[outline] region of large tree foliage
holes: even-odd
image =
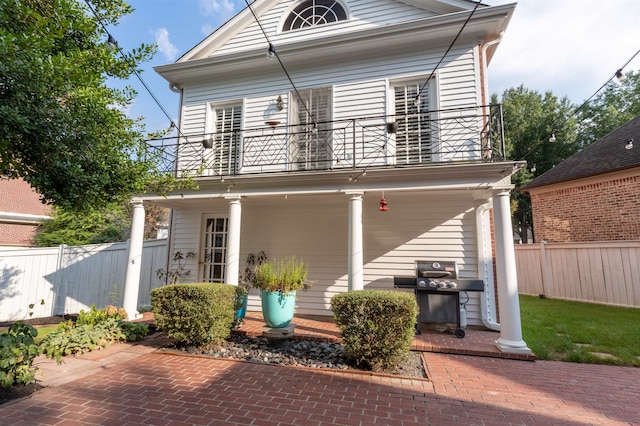
[[[150,59],[155,48],[146,44],[125,54],[126,58],[108,46],[104,29],[86,3],[75,0],[1,0],[0,6],[0,170],[11,178],[24,177],[41,195],[44,201],[72,211],[102,206],[143,190],[151,178],[152,163],[146,156],[143,129],[137,120],[128,118],[123,110],[132,100],[136,93],[131,89],[118,90],[107,86],[107,78],[128,79],[140,62]],[[92,7],[105,25],[115,25],[120,17],[133,11],[123,0],[91,0]]]
[[[578,139],[582,148],[596,141],[640,114],[640,72],[629,71],[623,81],[613,80],[607,84],[603,90],[587,104],[580,108],[579,113],[580,125]]]
[[[35,237],[34,242],[40,247],[55,246],[63,244],[73,246],[92,244],[118,242],[125,241],[130,238],[130,232],[133,212],[129,203],[113,203],[100,209],[93,209],[81,214],[60,208],[56,209],[52,220],[43,223]],[[152,239],[156,238],[159,228],[167,224],[168,217],[168,210],[156,205],[150,205],[145,208],[145,220],[144,239]]]
[[[503,110],[505,143],[508,158],[514,160],[527,160],[527,167],[513,176],[512,181],[517,189],[562,161],[577,151],[576,134],[576,121],[571,116],[573,107],[566,97],[559,99],[550,92],[543,94],[527,89],[523,85],[503,91],[501,101]],[[529,197],[515,190],[512,195],[512,214],[514,229],[520,236],[523,241],[527,241],[527,233],[532,227],[531,207]],[[556,142],[548,140],[553,132]],[[492,101],[497,104],[498,98],[494,95]]]

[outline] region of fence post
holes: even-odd
[[[543,295],[551,296],[552,287],[551,282],[549,275],[549,266],[547,256],[546,245],[546,241],[542,240],[540,244],[541,246],[541,265],[542,269],[543,291]]]

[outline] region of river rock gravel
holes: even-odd
[[[208,349],[204,349],[192,346],[165,348],[193,354],[205,355],[220,358],[245,360],[250,362],[274,364],[325,369],[350,370],[362,370],[349,364],[345,356],[342,344],[293,339],[275,340],[262,337],[250,337],[238,335],[232,335],[220,344]],[[410,377],[427,378],[420,354],[416,352],[411,352],[408,360],[403,363],[393,370],[383,373]]]

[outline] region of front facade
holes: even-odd
[[[502,330],[497,345],[508,352],[529,352],[521,337],[509,204],[510,176],[524,165],[504,159],[500,106],[487,105],[486,68],[516,5],[491,7],[468,1],[257,0],[176,62],[155,68],[181,96],[178,137],[149,142],[154,149],[162,150],[173,173],[194,178],[199,188],[157,197],[149,193],[136,200],[138,208],[154,202],[172,209],[169,252],[195,252],[197,258],[188,266],[194,280],[238,284],[248,255],[264,251],[269,258],[293,255],[308,261],[313,286],[298,295],[296,313],[331,316],[330,298],[340,292],[364,289],[394,289],[394,276],[414,274],[416,259],[457,261],[461,278],[481,278],[486,291],[471,295],[466,306],[469,324]],[[251,293],[249,310],[260,310],[259,295]],[[495,254],[492,249],[492,224],[495,232]],[[135,269],[127,280],[135,281]]]
[[[577,242],[640,240],[640,149],[637,145],[640,140],[640,115],[540,176],[521,188],[531,199],[535,241],[556,242],[566,243]]]

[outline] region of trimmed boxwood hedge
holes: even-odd
[[[349,359],[359,367],[379,371],[393,369],[408,358],[415,333],[415,323],[418,310],[414,295],[398,291],[363,290],[338,294],[333,297],[331,302],[335,322],[342,332],[343,342],[345,353]]]
[[[192,345],[201,347],[220,342],[229,336],[236,319],[236,314],[238,295],[246,291],[243,288],[227,284],[211,283],[192,283],[188,284],[179,284],[160,287],[151,291],[151,302],[157,328],[181,344]]]

